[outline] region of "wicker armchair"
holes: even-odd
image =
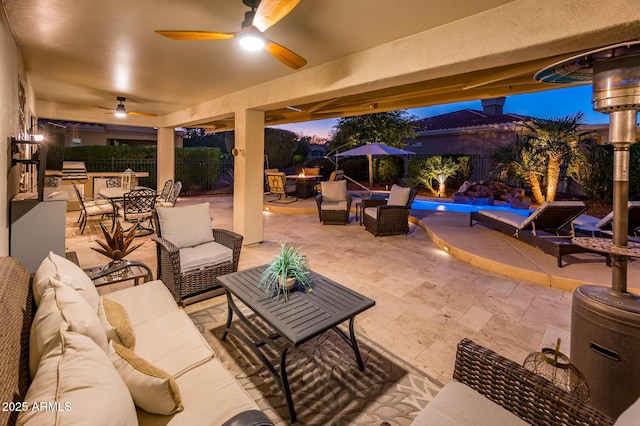
[[[352,197],[347,193],[346,186],[346,181],[327,181],[321,182],[321,193],[315,197],[320,221],[324,224],[339,224],[346,225],[349,221],[349,215],[352,201]]]
[[[404,188],[394,185],[391,190],[388,200],[372,199],[364,199],[362,202],[362,214],[364,227],[375,236],[381,236],[399,234],[403,233],[407,234],[409,230],[408,218],[412,203],[416,196],[417,191],[408,188]]]
[[[458,345],[454,369],[453,379],[472,389],[530,424],[540,426],[575,425],[613,425],[615,420],[539,375],[526,369],[521,365],[467,339],[463,339]],[[432,414],[428,405],[411,425],[416,426],[434,424],[430,420]],[[453,412],[468,408],[452,404],[446,408]],[[493,422],[489,419],[485,424]],[[434,400],[439,398],[438,394]]]
[[[237,271],[243,238],[241,235],[228,230],[212,229],[209,213],[209,202],[200,204],[175,207],[158,207],[154,216],[158,237],[152,239],[156,242],[157,254],[157,274],[172,294],[179,305],[183,306],[225,293],[215,277]]]

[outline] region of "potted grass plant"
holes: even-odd
[[[264,269],[258,284],[259,287],[264,288],[265,292],[272,295],[277,298],[280,294],[284,294],[286,300],[290,292],[297,288],[304,291],[311,291],[311,282],[307,256],[299,252],[299,248],[287,246],[286,242],[279,242],[280,247],[280,251]]]

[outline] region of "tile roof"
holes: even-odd
[[[425,131],[451,129],[469,127],[493,125],[497,124],[514,123],[531,120],[531,117],[524,116],[510,113],[506,113],[495,115],[491,115],[478,110],[465,109],[462,110],[426,118],[417,121],[416,126],[418,131]]]

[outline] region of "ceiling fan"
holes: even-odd
[[[156,30],[155,32],[166,37],[177,40],[220,40],[238,38],[241,46],[247,50],[259,50],[263,48],[282,63],[294,69],[298,69],[306,65],[307,61],[296,53],[270,40],[264,35],[264,31],[285,17],[292,9],[296,7],[300,0],[242,0],[242,2],[252,10],[245,12],[245,18],[239,31],[233,32],[190,31]]]
[[[99,108],[110,110],[109,114],[115,114],[116,116],[121,118],[127,115],[133,115],[151,117],[157,117],[157,114],[141,112],[133,111],[127,111],[125,108],[124,103],[127,99],[124,97],[117,97],[118,104],[115,109],[103,107],[99,106]]]

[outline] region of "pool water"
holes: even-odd
[[[413,200],[412,209],[417,210],[424,210],[447,211],[467,213],[472,212],[476,212],[479,210],[498,210],[507,211],[519,214],[526,217],[530,214],[530,210],[516,209],[504,206],[484,206],[480,205],[458,204],[450,202],[429,201],[423,200]]]

